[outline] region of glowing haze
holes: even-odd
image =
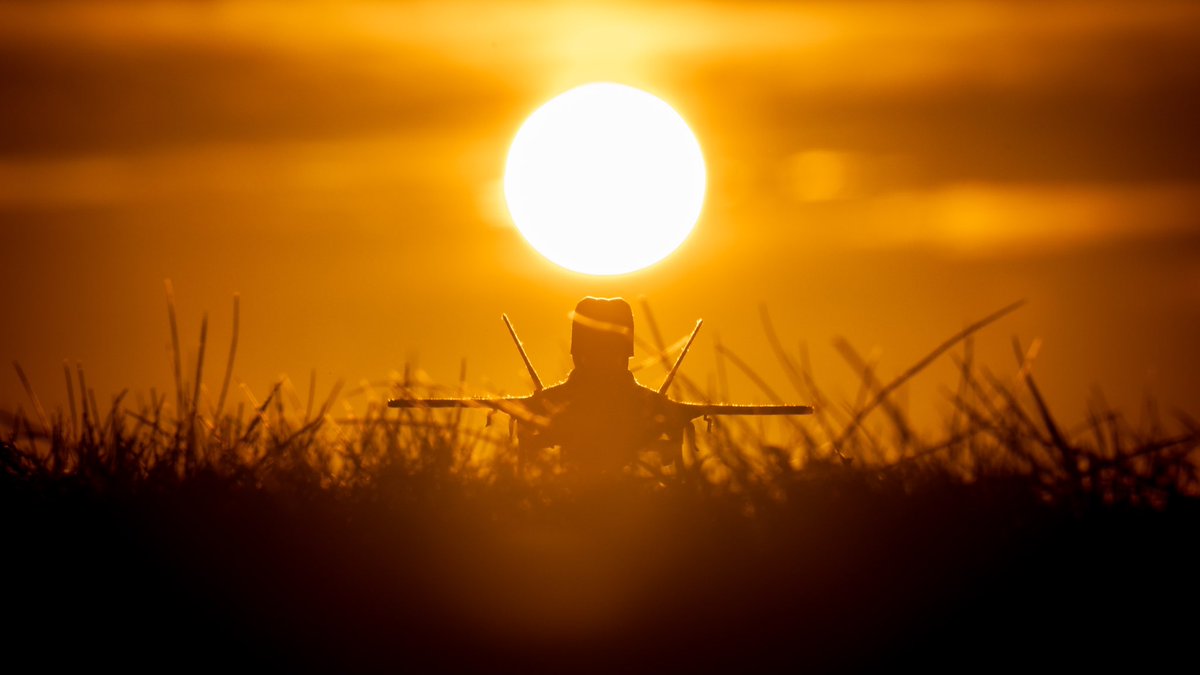
[[[67,404],[63,362],[82,363],[100,408],[128,388],[127,402],[174,386],[162,279],[174,281],[185,365],[196,366],[201,318],[209,312],[204,378],[206,406],[221,388],[233,292],[240,292],[242,315],[231,399],[250,408],[278,383],[303,406],[315,371],[318,402],[342,378],[344,404],[360,412],[392,370],[456,384],[466,359],[468,394],[529,392],[529,378],[498,317],[508,312],[546,381],[570,372],[568,311],[583,295],[646,297],[668,343],[706,319],[682,372],[730,401],[767,402],[760,386],[714,354],[718,336],[785,399],[805,403],[770,350],[759,311],[765,305],[784,346],[798,358],[801,342],[833,414],[859,394],[861,374],[836,347],[839,335],[879,362],[874,373],[887,381],[970,321],[1022,297],[1029,305],[977,338],[972,356],[1004,377],[1018,369],[1010,338],[1043,339],[1033,374],[1062,425],[1083,417],[1094,388],[1135,419],[1148,392],[1157,398],[1163,419],[1200,407],[1200,177],[1195,127],[1200,115],[1200,3],[1184,1],[822,0],[807,2],[383,1],[166,0],[127,2],[0,2],[0,409],[35,408],[10,363],[18,360],[45,408]],[[595,276],[569,272],[541,256],[515,228],[503,193],[508,152],[525,119],[556,96],[590,82],[620,82],[653,94],[675,107],[701,141],[706,169],[703,215],[674,255],[637,273]],[[940,424],[959,371],[947,357],[901,391],[919,423]],[[653,386],[664,374],[657,364],[636,376]],[[652,333],[635,299],[639,336]]]
[[[512,218],[528,242],[548,259],[565,268],[592,275],[614,275],[639,270],[663,259],[678,247],[693,229],[702,207],[706,181],[704,160],[697,140],[680,115],[659,98],[633,87],[609,83],[597,83],[580,86],[556,97],[533,113],[520,129],[509,152],[505,174],[505,195]]]

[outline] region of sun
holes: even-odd
[[[665,102],[645,91],[614,83],[592,83],[567,91],[537,109],[519,129],[508,155],[503,186],[510,215],[526,240],[547,259],[567,269],[591,275],[614,275],[636,271],[664,259],[686,239],[700,215],[706,186],[706,169],[699,143],[682,117]]]

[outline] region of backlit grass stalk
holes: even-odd
[[[1022,476],[1047,499],[1166,505],[1176,498],[1200,496],[1200,432],[1194,418],[1179,412],[1172,428],[1150,407],[1140,428],[1132,428],[1098,396],[1093,400],[1087,422],[1076,429],[1063,428],[1049,409],[1030,371],[1034,352],[1014,343],[1019,362],[1014,378],[999,377],[975,361],[969,336],[1013,309],[1013,305],[967,327],[889,381],[844,340],[837,347],[861,378],[860,393],[842,415],[821,391],[803,349],[797,358],[786,352],[765,311],[762,320],[774,353],[791,386],[826,410],[817,424],[785,424],[789,440],[780,444],[759,427],[735,418],[698,424],[685,434],[685,463],[661,474],[651,461],[629,479],[647,486],[662,484],[744,499],[752,510],[787,498],[794,487],[833,471],[852,472],[862,481],[918,485],[932,475],[967,483],[998,476]],[[552,494],[569,481],[555,452],[520,458],[509,428],[481,412],[391,411],[384,406],[386,397],[440,395],[449,390],[426,384],[410,365],[388,380],[357,387],[347,395],[366,398],[361,413],[334,416],[335,406],[348,406],[339,381],[318,405],[312,376],[306,400],[284,394],[285,382],[277,382],[260,401],[246,384],[239,385],[244,398],[231,412],[228,397],[238,339],[239,303],[235,297],[233,338],[216,406],[202,405],[208,317],[203,318],[193,382],[184,384],[174,298],[168,282],[168,310],[176,384],[176,405],[156,391],[134,403],[121,391],[102,412],[80,366],[65,369],[69,410],[46,411],[21,366],[13,364],[34,413],[1,412],[0,422],[5,428],[0,468],[11,480],[71,480],[94,486],[157,487],[208,475],[255,489],[351,490],[390,485],[397,489],[445,490],[478,486],[524,494]],[[947,393],[953,409],[939,435],[919,432],[892,395],[939,356],[966,342],[956,363],[959,382]],[[716,351],[719,361],[731,364],[772,401],[783,400],[760,373],[723,344]],[[647,310],[656,361],[669,365],[668,348]],[[684,398],[709,398],[696,383],[681,373],[674,384]],[[454,391],[464,394],[467,373],[464,361]]]

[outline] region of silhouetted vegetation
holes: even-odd
[[[216,397],[199,387],[208,345],[202,328],[197,363],[185,370],[171,306],[176,385],[173,397],[153,392],[139,405],[122,394],[101,410],[81,371],[65,371],[69,407],[46,411],[22,372],[30,407],[5,414],[1,458],[6,535],[5,574],[11,645],[45,659],[154,665],[234,663],[293,669],[647,671],[850,670],[904,663],[949,666],[1105,663],[1118,655],[1144,660],[1183,654],[1194,623],[1200,426],[1183,412],[1164,422],[1151,406],[1138,427],[1098,400],[1081,428],[1063,427],[1044,403],[1029,366],[1030,351],[1015,343],[1015,376],[1000,376],[973,360],[969,328],[890,382],[845,343],[838,348],[861,373],[862,391],[849,406],[829,401],[800,355],[785,351],[764,312],[764,327],[797,396],[817,405],[818,415],[763,434],[760,425],[730,417],[702,425],[687,440],[684,466],[661,473],[640,467],[617,479],[592,481],[563,472],[552,454],[520,458],[505,418],[476,411],[388,411],[388,396],[440,393],[411,374],[345,393],[368,401],[358,417],[339,410],[340,385],[320,399],[312,382],[305,401],[282,382],[260,399],[247,389],[236,406],[230,393],[237,331]],[[960,364],[952,414],[936,437],[914,427],[891,394],[942,353]],[[743,370],[771,399],[782,399],[734,353],[721,349],[725,366]],[[676,384],[689,399],[720,397],[681,375]]]

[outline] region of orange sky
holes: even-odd
[[[61,360],[82,361],[101,402],[121,389],[169,388],[172,379],[162,279],[175,281],[185,339],[193,351],[202,311],[210,311],[210,386],[217,386],[229,334],[231,295],[242,293],[242,337],[235,374],[259,393],[284,373],[303,391],[313,368],[320,387],[382,378],[412,357],[438,382],[452,383],[465,356],[473,387],[520,391],[526,380],[498,317],[508,311],[547,381],[567,373],[568,312],[582,294],[647,296],[672,340],[703,316],[707,326],[684,370],[704,383],[713,371],[716,336],[766,374],[774,365],[757,314],[764,303],[788,345],[808,344],[818,381],[850,396],[855,383],[830,343],[843,335],[864,352],[878,349],[883,375],[895,374],[964,324],[1018,298],[1030,304],[979,338],[979,353],[996,371],[1011,372],[1010,336],[1045,341],[1035,371],[1051,401],[1067,419],[1079,419],[1092,384],[1135,417],[1146,392],[1195,415],[1200,407],[1200,163],[1195,161],[1200,103],[1200,5],[1174,2],[860,2],[819,3],[73,2],[0,3],[0,356],[21,361],[44,400],[62,400]],[[695,130],[708,161],[709,193],[697,230],[674,256],[639,274],[597,279],[562,271],[527,247],[506,216],[500,188],[506,149],[525,115],[562,90],[597,79],[644,87],[672,104]],[[907,395],[919,415],[940,409],[949,363],[926,374]],[[0,407],[24,403],[12,370],[0,377]],[[744,400],[763,400],[750,384],[731,375],[732,393]]]

